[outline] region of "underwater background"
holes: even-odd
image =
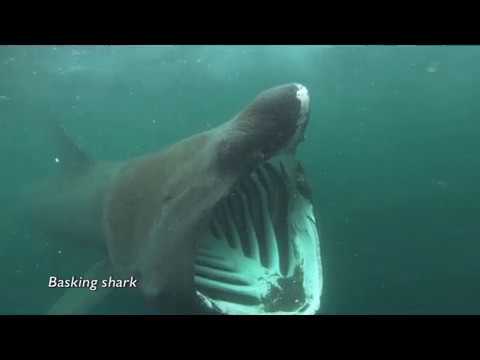
[[[45,130],[45,118],[59,119],[80,146],[97,159],[119,160],[160,149],[183,138],[225,122],[264,89],[289,82],[302,82],[310,90],[312,111],[305,142],[300,145],[299,156],[305,167],[319,215],[324,281],[321,314],[480,314],[480,193],[478,189],[480,174],[479,154],[480,130],[480,47],[474,46],[0,46],[0,314],[44,314],[58,293],[46,286],[53,262],[44,246],[45,238],[31,231],[17,211],[17,198],[21,189],[47,173],[54,165]]]

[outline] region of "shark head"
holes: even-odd
[[[287,278],[300,284],[295,290],[303,289],[304,270],[307,262],[310,268],[319,264],[306,260],[297,254],[312,251],[317,257],[315,232],[308,240],[299,240],[297,231],[314,231],[309,219],[314,218],[309,199],[300,200],[297,181],[298,167],[293,159],[296,147],[301,142],[308,123],[310,111],[310,98],[306,86],[294,83],[275,87],[262,92],[248,105],[228,122],[210,131],[193,136],[174,145],[164,152],[143,158],[124,169],[108,201],[106,216],[109,249],[112,262],[126,273],[134,272],[140,280],[142,291],[151,303],[161,298],[173,297],[178,299],[196,297],[199,284],[216,284],[216,293],[221,290],[218,281],[196,275],[196,271],[212,267],[209,271],[218,277],[220,270],[206,260],[220,257],[236,269],[250,269],[252,276],[268,278],[260,286],[271,289],[261,292],[257,287],[257,298],[272,299],[279,304],[283,287],[272,285],[282,282],[294,288]],[[240,247],[229,253],[224,251],[223,245],[241,244],[243,240],[251,246],[250,252]],[[223,289],[225,294],[232,295],[228,283]],[[287,158],[275,165],[272,160],[279,157]],[[304,299],[305,294],[291,296]],[[253,279],[249,279],[248,283],[251,288]],[[298,230],[305,225],[310,228]],[[217,246],[211,245],[215,238]],[[232,194],[238,194],[233,201]]]
[[[196,293],[205,308],[219,314],[314,314],[319,311],[323,282],[319,231],[310,189],[303,166],[295,157],[296,148],[304,139],[304,134],[310,118],[310,97],[307,88],[300,84],[295,83],[275,87],[264,91],[229,123],[222,130],[227,135],[220,143],[221,167],[240,175],[236,183],[214,207],[207,234],[197,245],[195,264],[195,277]]]
[[[220,141],[217,152],[220,165],[227,171],[232,169],[235,173],[249,171],[262,162],[281,152],[294,152],[298,144],[302,141],[310,116],[310,97],[307,88],[301,84],[293,83],[271,88],[260,93],[257,97],[229,122],[217,129],[218,137]]]

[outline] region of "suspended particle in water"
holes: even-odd
[[[439,69],[440,62],[432,62],[426,67],[426,71],[429,73],[436,73]]]
[[[61,160],[57,157],[54,158],[55,163],[59,163],[60,161]]]
[[[448,182],[444,180],[438,179],[432,179],[432,184],[444,190],[445,189],[448,187]]]
[[[4,61],[4,65],[6,65],[15,61],[15,58],[13,57],[11,57],[9,58]]]

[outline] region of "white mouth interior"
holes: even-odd
[[[237,185],[232,193],[219,204],[214,211],[209,236],[199,244],[195,267],[195,280],[197,287],[197,294],[205,306],[220,313],[253,315],[270,314],[315,314],[319,310],[323,284],[319,234],[314,211],[307,189],[303,172],[298,161],[291,156],[283,156],[263,164]]]

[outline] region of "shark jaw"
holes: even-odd
[[[284,154],[276,157],[259,166],[251,173],[240,181],[229,195],[218,204],[214,211],[208,236],[198,244],[195,266],[195,274],[196,294],[205,308],[220,314],[243,315],[308,315],[317,313],[320,308],[323,282],[319,232],[309,189],[301,165],[292,154]]]

